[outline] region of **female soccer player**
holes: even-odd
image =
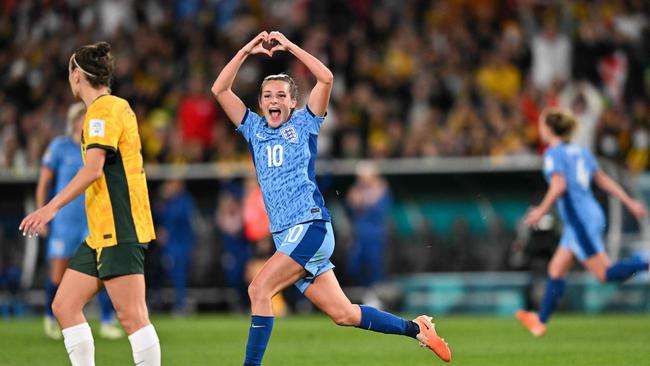
[[[81,195],[62,208],[58,215],[52,222],[48,231],[47,252],[50,268],[50,275],[45,286],[46,300],[46,305],[44,321],[44,329],[46,336],[55,339],[61,339],[61,332],[54,318],[51,307],[56,291],[64,272],[68,265],[69,260],[87,235],[87,227],[83,195]],[[36,208],[44,207],[51,187],[54,194],[62,190],[70,181],[83,165],[82,155],[80,149],[80,142],[86,108],[82,102],[78,102],[70,106],[68,111],[66,135],[54,139],[44,155],[36,190]],[[101,313],[101,319],[100,336],[108,339],[116,339],[124,336],[123,331],[113,324],[114,309],[111,302],[104,288],[98,295]]]
[[[144,252],[149,242],[155,238],[136,118],[127,101],[110,94],[110,85],[113,69],[113,62],[109,44],[101,42],[78,48],[71,57],[69,63],[69,82],[73,95],[84,102],[87,108],[81,141],[84,164],[68,185],[44,206],[26,217],[19,226],[24,235],[36,235],[42,232],[46,224],[53,219],[61,208],[85,191],[89,235],[76,252],[64,274],[52,306],[54,314],[61,326],[65,345],[72,365],[94,365],[94,343],[91,331],[82,312],[84,305],[105,285],[116,311],[117,316],[129,338],[136,365],[160,365],[160,347],[156,332],[149,320],[145,299]]]
[[[333,75],[325,65],[278,32],[264,32],[259,34],[239,51],[220,73],[211,89],[216,99],[247,141],[251,150],[269,219],[277,252],[268,260],[249,286],[252,314],[244,365],[260,365],[271,334],[274,317],[271,300],[274,294],[294,283],[307,298],[339,325],[352,326],[384,333],[406,335],[417,339],[431,349],[442,359],[448,362],[451,358],[448,346],[436,333],[430,317],[420,316],[412,322],[371,307],[352,304],[343,292],[332,270],[333,266],[329,259],[334,249],[334,237],[329,214],[315,180],[316,143],[320,127],[324,120],[332,87]],[[264,54],[270,57],[277,51],[289,51],[310,70],[317,81],[309,96],[306,108],[295,111],[298,91],[293,79],[285,74],[267,76],[261,84],[258,100],[261,116],[248,109],[231,89],[238,70],[249,55]],[[275,44],[271,49],[264,48],[264,44]]]
[[[602,189],[620,199],[635,217],[640,218],[646,215],[646,210],[641,203],[633,199],[613,180],[599,168],[595,159],[589,151],[569,143],[577,124],[575,118],[567,112],[557,109],[547,109],[542,113],[539,124],[540,136],[550,145],[544,155],[544,175],[550,186],[541,204],[530,211],[525,218],[525,224],[534,225],[550,210],[555,201],[564,225],[564,230],[559,245],[548,266],[548,282],[539,313],[520,310],[515,314],[519,321],[536,337],[545,334],[547,323],[565,289],[565,278],[576,257],[600,282],[623,282],[639,271],[649,270],[648,261],[634,260],[624,260],[612,264],[604,250],[602,237],[605,226],[604,212],[594,197],[590,187],[592,181]]]

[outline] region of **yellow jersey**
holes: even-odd
[[[101,178],[91,184],[86,190],[85,195],[89,234],[86,241],[89,246],[95,249],[112,246],[122,243],[149,243],[155,236],[141,149],[141,144],[135,115],[126,100],[112,95],[99,96],[88,108],[84,122],[81,143],[82,155],[85,163],[87,149],[98,148],[106,150],[106,159]]]

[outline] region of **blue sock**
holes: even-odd
[[[262,316],[252,315],[251,319],[251,323],[248,340],[246,347],[246,358],[244,366],[252,366],[260,365],[270,338],[273,326],[274,318],[273,316]]]
[[[45,287],[45,315],[50,317],[54,317],[52,310],[52,305],[56,292],[58,288],[49,278],[46,282]]]
[[[98,293],[99,306],[100,304],[101,322],[104,323],[108,323],[112,322],[113,318],[114,310],[112,303],[105,288]]]
[[[609,282],[622,282],[628,279],[638,272],[644,270],[648,270],[648,261],[644,261],[637,259],[629,259],[617,262],[608,268],[606,272],[606,280]]]
[[[358,328],[389,334],[406,335],[415,338],[420,331],[419,326],[413,322],[396,316],[369,306],[360,305],[361,311],[361,321]]]
[[[566,281],[562,278],[557,279],[549,278],[547,284],[544,295],[542,304],[539,315],[540,320],[542,323],[546,323],[555,309],[559,300],[564,294],[566,286]]]

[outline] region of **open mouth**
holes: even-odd
[[[270,108],[269,110],[269,114],[273,120],[277,120],[279,117],[280,119],[281,111],[279,108]]]

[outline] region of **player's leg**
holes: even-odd
[[[51,230],[49,239],[47,241],[47,256],[49,263],[49,276],[44,287],[45,291],[45,306],[44,329],[46,336],[53,339],[61,339],[61,331],[56,321],[52,312],[52,303],[61,280],[69,262],[69,258],[73,256],[76,250],[83,239],[73,242],[72,237],[61,230],[61,224],[53,225]]]
[[[101,283],[98,278],[88,274],[80,272],[74,269],[67,269],[64,274],[52,305],[53,312],[61,327],[65,345],[67,351],[71,362],[73,366],[81,366],[94,365],[94,342],[90,328],[83,314],[83,308],[97,292],[101,287]]]
[[[103,248],[98,256],[99,275],[104,281],[104,285],[112,301],[117,317],[127,334],[132,349],[133,357],[136,365],[147,366],[159,366],[161,357],[159,340],[156,331],[149,318],[145,298],[144,253],[147,245],[122,243],[112,247]]]
[[[448,362],[451,358],[450,352],[445,342],[438,337],[430,320],[420,316],[413,322],[369,306],[352,304],[342,290],[332,270],[328,270],[314,279],[304,292],[305,296],[316,306],[333,320],[337,325],[346,326],[353,326],[363,329],[388,334],[405,335],[419,340],[433,350],[439,357]]]
[[[129,274],[115,277],[104,280],[104,284],[115,308],[117,317],[127,334],[132,348],[133,356],[136,365],[148,366],[153,365],[157,366],[160,365],[160,346],[158,337],[154,327],[149,320],[148,311],[145,299],[145,279],[143,274]]]
[[[559,246],[548,265],[548,277],[545,291],[539,313],[521,310],[517,311],[516,316],[525,328],[526,327],[534,336],[540,336],[544,334],[546,330],[546,324],[552,314],[555,310],[559,301],[564,294],[566,286],[565,278],[574,260],[574,254],[564,246]]]
[[[565,278],[574,261],[574,255],[571,251],[564,247],[560,246],[556,251],[548,266],[548,278],[546,287],[540,310],[540,321],[545,324],[548,320],[556,308],[559,301],[564,294],[566,286]]]
[[[99,302],[101,322],[100,329],[100,337],[107,339],[118,339],[124,337],[124,333],[115,322],[115,310],[111,300],[105,288],[102,288],[97,295],[98,302]]]
[[[262,359],[272,332],[274,317],[272,303],[272,297],[277,293],[305,276],[305,272],[304,268],[286,254],[278,251],[267,261],[255,277],[249,286],[248,291],[251,303],[252,317],[246,349],[246,359],[244,365],[261,365]]]
[[[60,329],[55,319],[52,309],[52,304],[59,285],[69,262],[67,258],[55,257],[50,259],[49,264],[50,273],[45,285],[45,306],[44,331],[46,336],[53,339],[59,339],[62,337]]]
[[[647,260],[635,259],[627,259],[618,261],[612,264],[605,252],[600,252],[585,260],[582,264],[601,282],[623,282],[639,272],[648,270],[649,264]]]

